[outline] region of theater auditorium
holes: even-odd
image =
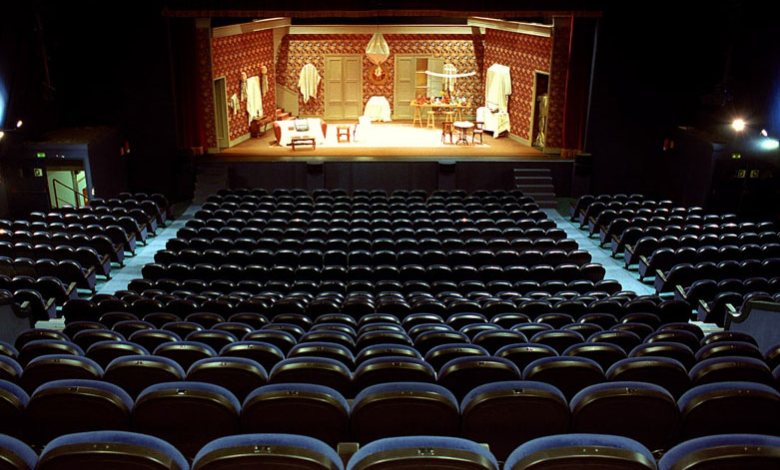
[[[749,1],[614,3],[608,0],[428,1],[347,0],[279,2],[245,0],[39,1],[4,3],[0,15],[0,469],[293,470],[777,470],[780,466],[780,54],[775,19]]]

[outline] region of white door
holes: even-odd
[[[227,109],[226,84],[225,77],[214,80],[214,98],[215,120],[215,128],[217,140],[217,145],[220,149],[229,147],[229,129]]]
[[[416,97],[416,61],[415,57],[397,55],[395,58],[394,108],[394,119],[412,119],[412,109],[409,103]]]
[[[325,98],[325,119],[355,119],[362,114],[362,57],[358,55],[347,55],[343,56],[325,56],[325,84],[324,88]]]

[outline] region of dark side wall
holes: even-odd
[[[12,70],[23,78],[14,78],[11,92],[17,112],[25,115],[25,138],[33,138],[46,131],[65,127],[106,126],[116,127],[130,146],[128,181],[131,190],[174,194],[176,177],[176,125],[174,109],[175,90],[172,85],[168,33],[168,20],[161,15],[162,2],[154,1],[123,3],[110,7],[103,2],[86,0],[70,2],[17,2],[12,15],[3,14],[1,35],[11,34],[16,40],[10,44],[4,40],[0,48],[0,54],[13,56],[0,70]]]
[[[664,175],[655,171],[663,142],[670,129],[682,125],[717,131],[738,115],[747,116],[759,130],[770,110],[773,77],[777,77],[780,43],[776,39],[776,20],[763,12],[754,1],[715,1],[704,4],[662,0],[639,12],[635,3],[611,2],[600,22],[587,150],[594,155],[590,192],[641,192],[656,197],[668,197],[664,191]]]

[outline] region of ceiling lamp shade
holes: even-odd
[[[375,32],[366,48],[366,56],[373,64],[378,66],[385,61],[386,61],[390,53],[388,44],[380,32]]]

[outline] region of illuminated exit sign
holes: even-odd
[[[44,152],[37,152],[36,155],[37,158],[46,158],[46,153]]]

